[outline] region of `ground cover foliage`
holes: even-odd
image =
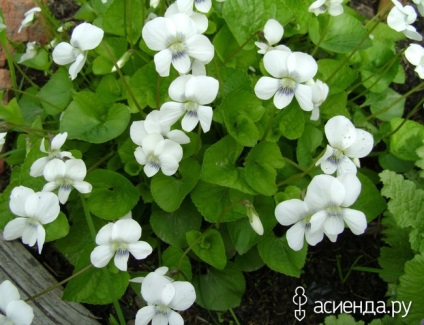
[[[55,18],[44,2],[35,2],[40,9],[30,13],[22,28],[31,28],[31,22],[45,25],[51,44],[13,44],[17,54],[7,56],[13,87],[2,94],[11,100],[0,106],[3,136],[9,140],[3,156],[10,169],[10,183],[0,195],[0,225],[5,239],[20,239],[43,255],[43,243],[62,253],[72,271],[62,299],[96,305],[114,306],[106,310],[103,322],[114,324],[158,322],[180,324],[182,320],[176,313],[194,307],[182,314],[188,323],[261,323],[277,324],[295,321],[293,299],[297,285],[304,285],[309,300],[354,300],[353,296],[331,295],[325,288],[330,285],[312,273],[319,268],[320,248],[333,262],[333,279],[343,288],[356,271],[369,276],[371,283],[385,287],[371,277],[376,275],[387,284],[386,297],[367,296],[368,300],[393,301],[412,302],[407,315],[362,314],[333,316],[313,315],[313,307],[307,306],[308,323],[341,324],[418,324],[424,317],[423,272],[423,194],[424,128],[422,124],[423,57],[420,36],[413,28],[412,10],[422,11],[422,2],[416,1],[403,5],[395,1],[396,13],[389,5],[369,20],[345,2],[274,0],[177,1],[109,0],[80,0],[73,18],[66,23]],[[281,285],[288,288],[277,305],[286,305],[281,312],[252,315],[245,307],[253,294],[276,294],[251,288],[252,277],[266,278],[256,286],[273,285],[268,279],[279,273],[287,276]],[[42,72],[48,81],[34,82],[30,74]],[[361,264],[369,253],[378,258],[378,263]],[[5,27],[0,33],[2,45],[8,43]],[[395,15],[409,15],[406,23]],[[369,233],[377,234],[373,242]]]

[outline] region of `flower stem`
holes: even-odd
[[[324,39],[328,31],[329,27],[330,19],[331,19],[331,15],[326,15],[326,22],[325,27],[320,37],[311,54],[313,56],[315,55],[317,51]]]
[[[81,193],[80,195],[81,203],[83,208],[87,223],[90,233],[93,239],[94,242],[96,237],[96,232],[91,214],[88,208],[87,203],[83,195]],[[126,325],[126,322],[121,308],[118,299],[114,298],[113,299],[113,304],[119,320],[121,325]],[[106,268],[102,268],[104,278],[108,285],[109,289],[109,291],[112,297],[116,297],[115,296],[114,292],[109,273]]]
[[[94,265],[90,264],[88,265],[77,272],[73,274],[69,277],[63,280],[33,296],[29,297],[24,301],[28,302],[34,300],[39,297],[55,289],[68,282],[74,278],[78,276],[88,270]]]
[[[229,309],[229,310],[232,316],[234,321],[236,324],[236,325],[240,325],[240,323],[237,317],[232,308]]]
[[[0,42],[2,46],[5,53],[8,64],[8,65],[10,72],[11,80],[13,88],[16,89],[18,88],[16,76],[16,73],[14,67],[14,62],[10,51],[8,45],[8,43],[6,35],[6,31],[5,30],[1,32],[0,33]]]
[[[230,61],[246,46],[258,33],[259,32],[255,32],[244,42],[232,53],[227,57],[223,63],[223,65],[225,65]]]

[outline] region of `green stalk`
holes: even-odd
[[[0,31],[0,42],[2,46],[5,53],[8,64],[9,69],[13,88],[16,89],[18,88],[14,63],[11,53],[8,46],[8,43],[6,35],[6,31],[2,31],[1,33]]]
[[[319,47],[323,41],[327,33],[329,28],[329,25],[331,17],[329,14],[325,16],[326,18],[326,24],[324,29],[320,37],[311,54],[313,56],[315,55]]]
[[[366,118],[367,121],[375,117],[380,114],[385,112],[391,109],[391,108],[402,100],[405,99],[412,94],[418,91],[420,91],[424,89],[424,82],[422,82],[416,86],[406,93],[394,101],[389,105],[388,105],[382,109],[372,114]]]
[[[227,64],[235,56],[253,39],[258,33],[259,32],[255,32],[244,42],[231,54],[227,57],[223,63],[223,66]]]
[[[92,218],[91,213],[90,213],[85,199],[83,195],[81,193],[80,197],[87,223],[90,233],[93,239],[94,242],[96,237],[96,232]],[[125,317],[124,316],[118,300],[115,297],[113,300],[113,304],[119,320],[121,325],[126,325]],[[113,297],[115,296],[110,277],[109,272],[104,268],[102,268],[104,278],[108,285],[109,289],[109,291]]]
[[[33,296],[27,298],[25,301],[26,302],[32,301],[41,296],[57,288],[83,273],[93,267],[93,266],[94,265],[90,264],[85,267],[77,272],[73,274],[69,277],[63,280]]]

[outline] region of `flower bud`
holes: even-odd
[[[247,200],[242,203],[246,206],[247,214],[251,226],[254,231],[259,235],[263,235],[264,231],[264,229],[261,221],[258,214],[255,209],[253,205],[250,201]]]

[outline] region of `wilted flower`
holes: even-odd
[[[282,39],[284,32],[284,28],[277,20],[273,19],[269,19],[266,23],[264,27],[264,37],[267,43],[259,42],[255,42],[255,45],[259,48],[258,53],[263,54],[267,52],[275,49],[280,50],[291,51],[288,47],[284,45],[278,45],[275,47],[272,46],[276,44]]]
[[[146,23],[142,31],[143,38],[149,48],[155,51],[159,51],[154,57],[156,69],[160,76],[168,76],[171,63],[179,73],[185,74],[190,71],[193,58],[205,64],[209,63],[212,59],[214,55],[214,48],[207,37],[198,33],[196,25],[188,15],[180,13],[165,17],[158,17]]]
[[[307,193],[305,197],[305,202],[314,213],[310,218],[311,232],[313,233],[322,229],[324,233],[333,237],[334,241],[339,234],[343,232],[345,222],[353,233],[357,235],[363,234],[367,226],[367,221],[364,213],[360,211],[349,208],[357,199],[361,191],[361,183],[355,174],[347,173],[336,178],[329,175],[319,175],[314,177],[308,187]]]
[[[148,134],[141,140],[141,147],[137,147],[134,153],[136,159],[139,164],[144,165],[143,170],[148,177],[152,177],[154,175],[160,170],[167,176],[173,175],[178,170],[179,164],[183,156],[183,150],[180,144],[168,139],[164,139],[161,134]]]
[[[337,16],[343,14],[344,10],[342,4],[343,0],[317,0],[311,4],[308,9],[309,12],[313,13],[317,16],[326,12],[327,11],[332,16]]]
[[[26,51],[20,58],[18,62],[19,63],[29,60],[33,58],[37,55],[37,48],[38,50],[37,42],[33,41],[34,42],[28,42],[26,45]]]
[[[0,324],[9,325],[28,325],[32,323],[34,316],[33,310],[31,306],[24,301],[20,299],[20,295],[18,289],[8,280],[4,280],[0,285]]]
[[[373,138],[370,133],[361,129],[357,129],[350,120],[343,116],[336,116],[327,121],[325,128],[325,133],[329,144],[323,156],[317,161],[316,166],[320,165],[323,172],[327,174],[333,174],[336,170],[338,176],[346,173],[357,173],[357,167],[360,167],[359,158],[363,158],[370,153],[373,147]],[[349,159],[353,157],[353,161]]]
[[[196,298],[195,290],[192,284],[186,281],[174,281],[165,275],[164,271],[169,271],[165,266],[156,271],[150,273],[142,280],[141,293],[143,298],[149,305],[144,307],[137,312],[135,321],[135,325],[145,325],[152,321],[152,324],[171,325],[184,324],[183,317],[175,311],[183,311],[189,308],[194,302]]]
[[[424,48],[421,46],[417,44],[410,44],[408,48],[407,48],[405,52],[405,56],[410,63],[416,66],[415,71],[419,76],[422,79],[424,79]]]
[[[43,172],[45,179],[49,182],[43,186],[43,191],[53,191],[57,188],[59,188],[58,193],[59,200],[62,204],[66,203],[73,188],[77,189],[81,193],[90,193],[92,189],[92,185],[82,179],[85,178],[87,171],[84,161],[80,159],[70,159],[66,161],[63,161],[59,159],[53,159],[45,165]]]
[[[123,271],[127,271],[127,265],[130,253],[138,260],[145,258],[152,253],[152,247],[147,242],[139,240],[142,233],[142,229],[138,222],[129,218],[125,218],[119,220],[114,223],[109,223],[101,228],[98,233],[95,240],[98,246],[93,250],[90,256],[91,262],[94,266],[100,268],[106,266],[114,255],[114,263],[119,270]]]
[[[162,115],[160,111],[154,110],[147,115],[145,121],[134,121],[130,128],[130,136],[133,142],[138,145],[142,147],[142,141],[145,136],[149,134],[159,134],[168,139],[172,140],[177,143],[181,144],[185,144],[190,142],[190,138],[186,134],[180,130],[170,130],[170,124],[164,122]]]
[[[61,147],[65,142],[67,138],[67,132],[63,132],[65,133],[60,133],[55,136],[52,140],[50,144],[50,149],[46,151],[45,143],[45,139],[43,138],[40,145],[40,151],[48,154],[48,156],[37,159],[32,165],[30,169],[30,175],[33,177],[37,177],[42,175],[45,167],[47,163],[53,159],[73,158],[72,154],[67,151],[60,151]]]
[[[99,45],[103,38],[104,33],[102,29],[89,23],[82,23],[73,30],[70,43],[64,42],[59,43],[53,50],[53,58],[54,62],[60,65],[64,65],[72,63],[69,69],[69,74],[71,79],[74,80],[84,65],[87,58],[87,51],[95,48]]]
[[[301,108],[306,111],[312,111],[314,107],[312,100],[312,90],[310,86],[303,84],[314,77],[318,69],[317,63],[311,55],[300,52],[276,51],[269,51],[264,56],[264,64],[266,71],[272,75],[272,77],[265,76],[260,78],[256,84],[254,89],[256,96],[263,100],[267,100],[274,96],[274,105],[279,109],[287,107],[295,96]]]
[[[29,10],[25,13],[24,14],[25,17],[21,24],[20,28],[18,29],[18,33],[20,33],[22,29],[27,27],[31,25],[33,22],[35,18],[35,15],[37,12],[41,12],[41,8],[39,7],[35,7]]]
[[[189,132],[193,130],[199,122],[204,132],[209,132],[212,121],[213,112],[211,107],[206,105],[211,103],[216,97],[219,89],[219,84],[217,80],[208,76],[204,76],[182,75],[174,80],[169,87],[169,95],[174,101],[164,103],[160,109],[164,122],[173,125],[183,114],[184,116],[181,123],[183,130]]]
[[[0,153],[3,149],[3,147],[5,143],[5,139],[7,134],[7,132],[1,132],[0,135]]]
[[[395,0],[391,0],[395,5],[390,11],[387,18],[387,24],[393,29],[399,32],[404,33],[406,37],[418,41],[422,41],[422,36],[417,32],[415,27],[410,24],[415,22],[417,18],[417,14],[412,6],[408,5],[407,4],[404,8],[399,1]]]
[[[41,254],[46,234],[43,225],[53,222],[59,215],[60,209],[58,197],[54,193],[38,192],[35,193],[32,189],[22,186],[18,186],[13,189],[11,195],[9,205],[11,212],[20,217],[14,219],[5,225],[3,236],[5,240],[13,240],[22,236],[22,242],[30,246],[38,245],[38,252]]]
[[[420,13],[421,16],[424,16],[424,0],[412,0],[416,5],[419,13]]]
[[[306,83],[306,84],[310,85],[312,90],[312,97],[313,107],[312,113],[310,119],[313,120],[318,120],[320,116],[320,108],[321,104],[325,101],[327,97],[329,92],[329,88],[327,84],[326,84],[320,80],[311,80]]]

